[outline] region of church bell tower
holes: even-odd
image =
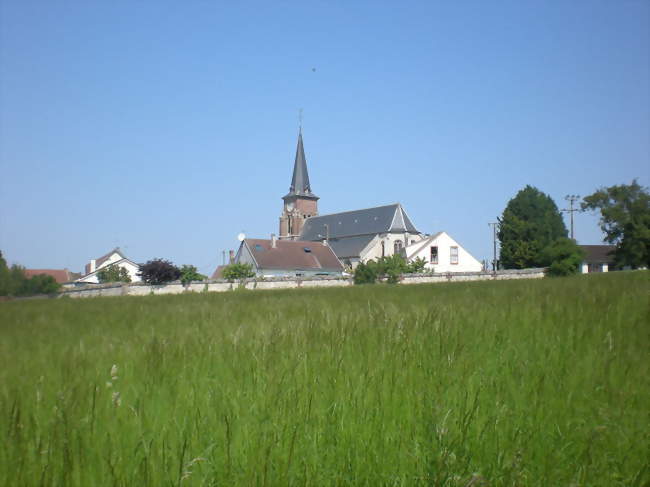
[[[288,194],[283,197],[284,203],[279,225],[279,238],[284,239],[297,240],[300,235],[305,219],[314,216],[318,216],[317,201],[320,198],[311,192],[311,190],[304,151],[301,128],[299,133],[295,160],[291,185]]]

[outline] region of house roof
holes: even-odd
[[[400,204],[395,204],[326,215],[316,216],[306,219],[300,236],[301,240],[315,241],[325,239],[328,235],[330,239],[384,233],[419,233]]]
[[[123,259],[127,258],[126,257],[121,251],[119,247],[117,247],[112,250],[106,254],[96,259],[95,265],[97,269],[98,268],[105,262],[115,253],[116,253]]]
[[[614,262],[613,253],[616,247],[612,245],[580,245],[579,247],[583,249],[586,255],[584,261],[588,263],[606,263],[610,264]]]
[[[241,243],[246,246],[260,269],[318,270],[339,272],[344,270],[342,265],[330,247],[318,243],[284,240],[276,240],[276,247],[272,248],[272,241],[264,239],[246,239]]]
[[[223,271],[225,267],[228,267],[225,265],[219,265],[215,270],[211,276],[211,279],[219,279],[223,278]]]
[[[362,235],[362,236],[338,238],[336,239],[331,239],[328,241],[330,246],[339,259],[354,257],[359,257],[361,253],[376,236],[374,235]]]
[[[301,130],[300,129],[298,140],[295,159],[292,179],[289,191],[289,193],[283,197],[285,199],[297,196],[305,197],[313,199],[318,199],[318,197],[312,193],[308,174],[306,160],[304,150]]]
[[[60,284],[70,282],[77,278],[80,274],[71,272],[66,269],[25,269],[24,274],[28,279],[33,277],[37,275],[48,275],[54,278],[56,282]]]

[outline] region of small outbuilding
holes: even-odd
[[[585,257],[580,268],[582,273],[608,272],[614,264],[614,259],[613,254],[616,247],[612,245],[581,245],[579,246],[585,253]]]

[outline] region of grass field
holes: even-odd
[[[650,273],[622,272],[562,279],[402,286],[375,286],[316,290],[254,291],[191,295],[0,302],[0,479],[1,485],[116,486],[284,485],[605,486],[649,485]]]

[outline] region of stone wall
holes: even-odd
[[[149,295],[178,294],[186,292],[221,292],[230,291],[239,287],[251,290],[307,288],[353,286],[353,279],[349,277],[324,277],[305,279],[291,277],[289,278],[259,279],[255,278],[233,283],[223,280],[210,280],[202,282],[194,282],[186,286],[178,282],[162,285],[150,285],[142,283],[118,284],[90,284],[69,289],[60,293],[59,297],[83,298],[88,297],[111,296],[138,296]],[[544,277],[544,268],[534,269],[499,271],[495,273],[487,272],[443,273],[407,275],[402,277],[400,284],[415,284],[491,280],[528,279],[535,279]]]

